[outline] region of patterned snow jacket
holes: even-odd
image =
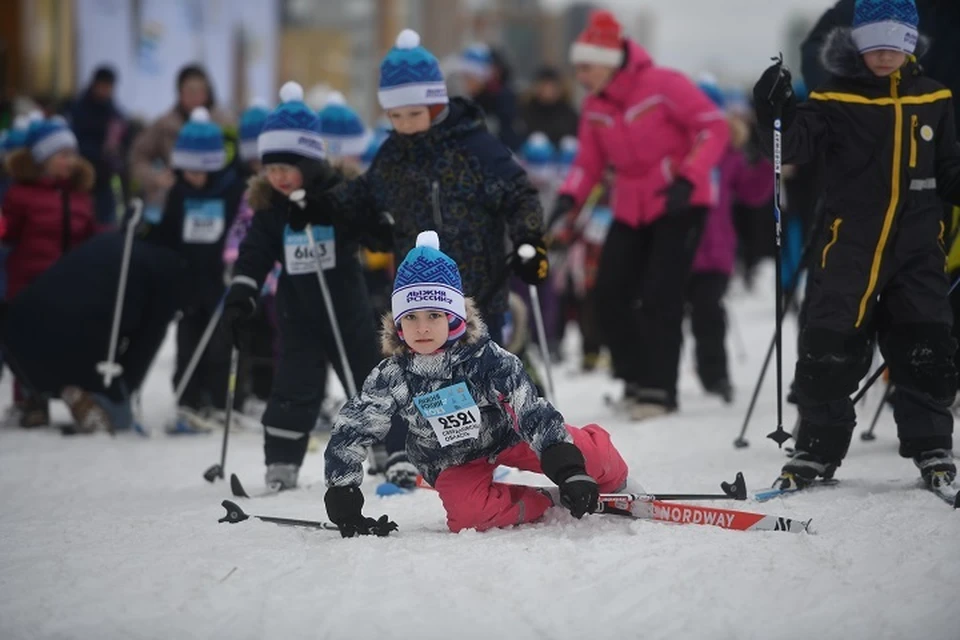
[[[467,332],[463,338],[441,353],[427,356],[415,354],[400,341],[390,313],[384,316],[382,342],[385,358],[368,376],[360,393],[347,403],[336,418],[325,454],[326,481],[328,486],[359,486],[363,479],[362,465],[371,444],[384,438],[391,427],[391,418],[397,413],[409,427],[406,444],[407,456],[431,485],[443,470],[483,458],[494,459],[500,452],[526,441],[537,454],[559,442],[571,442],[561,414],[538,393],[519,359],[491,341],[472,301],[467,298]],[[463,385],[473,401],[460,402],[457,409],[448,413],[447,406],[432,412],[448,388],[461,400]],[[417,406],[435,416],[429,421]]]
[[[431,228],[439,233],[441,247],[459,266],[466,295],[475,297],[484,296],[491,282],[496,282],[504,267],[506,256],[504,236],[508,232],[515,245],[542,238],[543,213],[538,194],[508,148],[486,129],[482,111],[474,102],[461,98],[453,98],[446,118],[424,133],[406,136],[393,133],[383,144],[370,167],[364,175],[334,189],[332,193],[339,216],[353,226],[375,225],[382,212],[388,212],[394,220],[393,245],[396,256],[405,256],[415,245],[417,234]],[[484,308],[480,311],[500,313],[507,310],[507,287],[504,283]]]

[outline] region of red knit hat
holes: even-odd
[[[613,67],[619,67],[623,62],[624,55],[622,33],[622,26],[611,12],[603,10],[599,10],[591,13],[586,27],[571,47],[570,54],[570,60],[574,65],[582,63]]]

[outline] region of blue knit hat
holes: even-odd
[[[378,97],[382,108],[386,110],[407,106],[443,104],[448,104],[448,94],[439,63],[435,56],[420,45],[420,36],[414,30],[404,29],[397,38],[396,44],[387,54],[381,64]]]
[[[27,129],[25,141],[25,146],[29,148],[34,161],[38,163],[43,163],[58,152],[69,149],[76,150],[78,146],[76,137],[64,119],[58,115],[47,119],[34,120]]]
[[[321,134],[330,156],[343,157],[360,157],[365,153],[372,137],[357,112],[347,104],[342,93],[335,91],[328,96],[326,104],[319,112]]]
[[[190,118],[180,129],[171,157],[171,166],[175,169],[200,172],[214,172],[223,169],[227,162],[223,133],[219,125],[211,121],[209,111],[204,107],[197,107],[190,113]]]
[[[302,86],[294,82],[287,82],[281,88],[280,93],[281,103],[267,118],[258,139],[258,144],[261,161],[265,164],[281,163],[286,164],[295,164],[302,158],[321,160],[326,158],[326,150],[320,131],[320,120],[316,113],[303,102],[304,94]]]
[[[242,113],[239,124],[240,154],[241,160],[248,162],[259,159],[258,142],[258,137],[270,112],[264,103],[256,102]]]
[[[9,131],[4,145],[6,154],[26,146],[26,138],[27,132],[31,123],[30,116],[26,115],[19,115],[14,120],[13,126]],[[38,115],[37,120],[43,117]]]
[[[724,109],[726,105],[726,97],[721,89],[715,82],[701,81],[697,85],[700,90],[710,98],[714,105],[721,109]]]
[[[541,180],[548,180],[553,177],[557,152],[547,136],[541,132],[534,132],[527,139],[520,149],[520,157],[528,173]]]
[[[575,159],[579,146],[579,140],[574,136],[564,136],[560,142],[558,152],[558,160],[559,164],[568,167],[572,164]]]
[[[852,35],[860,53],[883,49],[899,51],[909,54],[913,53],[917,45],[919,18],[914,0],[856,0]]]
[[[437,310],[442,311],[462,321],[466,321],[466,311],[461,277],[456,263],[439,249],[439,237],[435,231],[420,232],[417,238],[416,247],[409,252],[397,270],[392,297],[392,312],[395,323],[399,325],[401,318],[408,313],[420,310]]]
[[[456,67],[458,71],[465,74],[485,81],[491,76],[494,66],[494,62],[490,48],[485,44],[473,44],[464,49],[458,56]]]

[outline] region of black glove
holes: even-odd
[[[513,268],[518,277],[527,284],[536,286],[542,283],[547,279],[549,272],[549,264],[545,246],[541,240],[526,240],[519,243],[514,253],[513,262]]]
[[[358,535],[368,535],[387,536],[390,532],[398,530],[397,524],[389,520],[388,515],[383,515],[378,519],[364,517],[361,512],[364,501],[363,495],[359,487],[329,487],[324,498],[328,516],[332,522],[338,526],[342,537],[349,538]]]
[[[683,177],[677,176],[670,185],[660,191],[660,194],[665,195],[666,199],[665,206],[665,215],[671,215],[689,209],[691,196],[694,190],[694,186],[690,181]]]
[[[576,206],[575,200],[572,196],[565,194],[561,194],[556,199],[547,222],[547,230],[551,229],[558,221],[570,213]]]
[[[255,314],[257,306],[257,290],[254,286],[244,283],[236,283],[231,285],[224,300],[224,305],[220,323],[223,329],[230,335],[232,344],[238,349],[242,349],[247,340],[251,329],[251,321]]]
[[[295,191],[291,196],[288,211],[288,223],[292,231],[299,232],[304,230],[307,224],[323,226],[328,226],[333,224],[331,213],[331,199],[321,192],[304,192],[303,198],[299,203],[294,200]]]
[[[596,480],[586,473],[585,461],[581,451],[572,443],[558,443],[545,450],[541,456],[541,467],[545,475],[559,487],[561,504],[568,509],[575,518],[580,519],[587,513],[593,513],[597,510],[599,497],[599,488]]]
[[[758,124],[766,129],[773,129],[774,121],[779,111],[783,130],[787,130],[795,117],[796,109],[796,98],[793,91],[791,73],[780,61],[765,70],[753,88],[754,107],[757,115]]]

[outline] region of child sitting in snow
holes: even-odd
[[[417,244],[399,267],[392,297],[392,314],[383,319],[383,348],[387,357],[369,374],[359,395],[350,400],[338,415],[325,455],[327,490],[325,501],[329,518],[338,525],[344,538],[359,534],[385,535],[397,526],[383,517],[378,521],[362,516],[362,463],[369,445],[385,436],[396,414],[408,425],[406,448],[409,459],[440,495],[451,531],[505,527],[537,520],[555,502],[548,492],[533,487],[495,483],[492,475],[498,464],[543,473],[559,487],[558,501],[577,518],[596,511],[599,493],[622,490],[627,482],[627,466],[604,429],[594,424],[581,429],[566,425],[560,413],[538,394],[518,359],[491,340],[470,298],[464,298],[459,270],[453,260],[439,250],[439,238],[433,230],[419,234]]]

